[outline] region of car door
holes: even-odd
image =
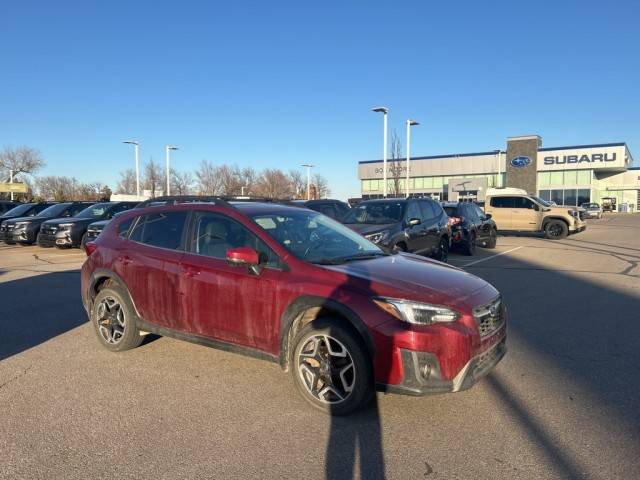
[[[118,270],[123,272],[123,278],[132,296],[135,305],[143,319],[163,327],[177,329],[181,311],[181,306],[185,300],[180,288],[182,272],[180,268],[180,261],[183,255],[183,233],[188,211],[175,210],[152,213],[139,217],[132,229],[124,248],[118,251],[115,262]]]
[[[512,220],[512,211],[514,210],[515,200],[516,197],[508,196],[496,196],[490,198],[490,203],[488,211],[491,215],[499,230],[515,230]]]
[[[536,210],[537,204],[527,197],[514,197],[514,205],[512,211],[512,224],[514,229],[522,231],[536,231],[540,229],[542,211]]]
[[[423,252],[429,249],[428,242],[426,237],[427,235],[422,212],[417,201],[413,200],[409,200],[407,203],[407,208],[405,214],[404,224],[408,250],[410,252]],[[411,226],[410,221],[414,219],[419,220],[419,223]]]
[[[283,274],[281,260],[266,244],[239,222],[224,214],[208,211],[195,211],[192,215],[186,252],[182,260],[182,289],[187,300],[183,306],[180,328],[184,331],[234,344],[262,349],[268,349],[267,339],[272,338],[277,305],[277,293]],[[232,266],[226,260],[226,253],[229,249],[243,246],[250,247],[257,251],[261,260],[261,269],[258,275],[245,266]]]
[[[439,205],[430,200],[420,200],[419,204],[422,212],[423,218],[425,241],[425,248],[427,252],[435,251],[439,246],[441,233],[440,216]]]
[[[492,226],[491,222],[487,220],[485,212],[475,203],[469,205],[470,210],[472,210],[477,218],[477,239],[480,241],[485,242],[489,240],[490,238]]]

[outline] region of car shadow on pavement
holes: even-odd
[[[530,377],[549,378],[546,395],[556,403],[580,401],[574,408],[584,409],[591,405],[598,411],[597,418],[598,425],[621,425],[636,441],[640,433],[640,397],[637,386],[640,382],[640,351],[637,347],[640,336],[640,291],[627,287],[640,285],[640,275],[630,273],[627,268],[618,272],[592,272],[598,282],[572,272],[555,270],[547,265],[503,256],[499,263],[487,262],[470,267],[465,270],[492,283],[502,294],[509,311],[509,350],[503,364],[520,355],[519,362],[530,372],[507,377],[500,368],[483,381],[508,415],[516,419],[534,443],[543,449],[548,460],[563,478],[585,478],[581,457],[587,458],[588,452],[568,452],[562,446],[562,427],[546,425],[527,405],[529,400],[516,392],[531,388],[524,385]],[[538,403],[548,417],[562,415]],[[567,398],[558,398],[554,389],[571,391]],[[618,252],[609,252],[613,260],[625,255]],[[625,438],[625,433],[617,432],[619,439]],[[518,344],[524,349],[516,352]],[[580,398],[582,391],[588,398]],[[569,243],[573,250],[576,243]],[[615,278],[617,283],[606,280]],[[591,247],[583,247],[586,253]],[[555,435],[550,431],[555,427]]]
[[[0,283],[0,361],[38,345],[81,325],[87,321],[80,297],[80,277],[78,269],[42,274]]]
[[[384,455],[382,444],[382,431],[378,404],[377,393],[374,393],[372,398],[365,408],[347,416],[339,416],[332,413],[329,437],[327,442],[325,462],[325,471],[327,480],[345,480],[354,478],[355,473],[359,472],[360,479],[386,479]],[[329,297],[341,303],[353,295],[353,291],[368,291],[370,287],[370,282],[364,278],[355,278],[349,275],[343,283],[335,289]],[[375,379],[372,369],[371,386],[375,391]],[[368,350],[364,342],[360,342],[364,350]],[[362,263],[359,268],[365,268]],[[333,336],[331,329],[329,334]]]

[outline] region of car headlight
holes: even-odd
[[[428,325],[436,323],[445,323],[452,322],[458,319],[458,314],[452,310],[441,306],[399,299],[387,298],[378,297],[373,300],[376,305],[383,310],[398,319],[412,324],[421,325]]]
[[[568,213],[573,216],[576,217],[580,216],[579,215],[579,212],[576,210],[568,210]]]
[[[31,223],[29,222],[18,222],[14,223],[14,229],[20,229],[25,228]]]
[[[60,231],[65,231],[70,230],[73,226],[75,224],[69,223],[65,223],[67,224],[59,224],[58,227]]]
[[[389,231],[381,231],[383,232],[373,233],[374,234],[365,235],[365,238],[372,242],[373,243],[379,243],[385,241],[389,236]]]

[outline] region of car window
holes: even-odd
[[[132,204],[119,204],[121,205],[117,205],[110,210],[108,214],[108,218],[111,218],[118,213],[131,209],[134,205]]]
[[[85,204],[76,204],[71,207],[65,215],[71,216],[75,216],[86,208],[88,206]]]
[[[25,216],[29,215],[29,210],[31,210],[34,205],[35,204],[21,204],[11,209],[6,212],[6,216]]]
[[[102,217],[106,212],[111,205],[110,203],[101,203],[95,204],[90,206],[79,212],[76,216],[79,218],[93,218],[98,219]]]
[[[282,263],[276,253],[262,241],[240,223],[226,216],[209,212],[195,212],[187,248],[189,252],[220,259],[226,259],[226,254],[229,249],[240,247],[249,247],[259,253],[260,264],[267,267],[280,268]]]
[[[417,202],[415,201],[409,201],[408,204],[407,208],[406,219],[409,220],[415,218],[419,219],[422,221],[428,217],[424,217]]]
[[[62,203],[60,204],[52,205],[39,212],[37,216],[40,217],[59,217],[65,215],[71,204],[67,203]]]
[[[333,205],[329,204],[321,204],[317,205],[314,205],[310,207],[311,209],[330,217],[331,218],[335,218],[336,216],[335,209],[334,211]]]
[[[485,214],[485,213],[477,204],[473,204],[473,206],[472,207],[476,214],[480,219],[484,218]]]
[[[147,215],[139,218],[128,239],[141,243],[153,246],[170,249],[178,249],[181,244],[181,239],[187,212],[161,212]]]
[[[444,209],[446,214],[451,217],[452,216],[459,216],[460,214],[457,206],[445,206]]]
[[[117,227],[118,235],[121,238],[126,238],[128,232],[135,217],[133,217],[119,223]]]
[[[490,203],[492,207],[499,208],[515,208],[515,200],[520,197],[498,196],[500,197],[492,197]]]
[[[366,224],[379,225],[402,222],[406,202],[402,201],[393,202],[389,201],[371,202],[364,202],[353,207],[345,216],[341,222],[345,224]]]
[[[533,209],[535,205],[535,204],[531,199],[524,197],[515,197],[514,200],[514,207],[512,208],[525,209]]]
[[[431,219],[435,218],[439,216],[441,212],[439,211],[441,208],[439,205],[432,201],[425,200],[419,202],[425,219]]]

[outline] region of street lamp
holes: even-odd
[[[497,159],[497,170],[498,174],[496,179],[496,183],[495,187],[499,187],[501,182],[501,155],[501,151],[498,149],[495,151]]]
[[[126,144],[130,144],[134,145],[135,158],[136,172],[136,196],[138,197],[140,196],[140,192],[139,169],[139,144],[136,140],[132,140],[130,141],[125,141],[122,143]]]
[[[406,183],[405,187],[406,197],[409,198],[409,182],[410,174],[409,170],[410,164],[410,136],[411,126],[415,126],[419,125],[419,122],[410,119],[406,119],[406,140],[407,144],[406,171]]]
[[[180,149],[176,146],[168,145],[166,145],[166,195],[169,196],[170,194],[170,151],[172,150],[176,150]]]
[[[376,107],[371,110],[374,112],[383,113],[383,195],[386,199],[387,195],[387,141],[388,137],[387,132],[387,116],[389,109],[385,107]]]
[[[310,169],[316,166],[312,164],[303,164],[300,166],[306,167],[307,169],[307,200],[310,200]]]

